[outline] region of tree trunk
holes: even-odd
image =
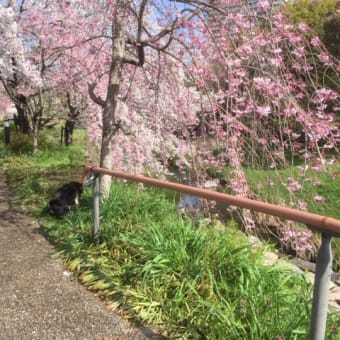
[[[69,110],[65,124],[64,133],[64,137],[63,135],[62,140],[66,146],[71,145],[73,142],[73,131],[76,123],[82,111],[86,107],[82,107],[81,103],[77,102],[75,99],[75,103],[76,104],[72,105],[71,100],[71,93],[67,91],[66,93],[67,101],[68,108]]]
[[[33,133],[33,155],[34,153],[35,155],[38,150],[38,145],[39,133],[42,125],[43,107],[43,101],[42,92],[40,91],[38,96],[36,97],[38,98],[32,98],[32,102],[33,108],[30,115],[31,119],[31,130]]]
[[[38,150],[38,141],[39,133],[39,129],[37,124],[36,123],[33,127],[33,154],[36,154]]]
[[[28,106],[26,97],[20,94],[17,94],[15,98],[15,106],[17,111],[17,115],[14,115],[14,121],[16,128],[17,131],[22,133],[24,134],[28,134],[30,133],[30,129],[27,111],[27,106]]]
[[[115,118],[116,111],[118,104],[123,65],[124,61],[125,45],[125,41],[121,23],[122,25],[122,18],[118,15],[112,23],[112,33],[113,37],[112,44],[112,59],[109,76],[107,95],[104,106],[102,116],[103,125],[102,136],[100,166],[105,168],[112,169],[113,165],[113,155],[112,153],[114,141],[114,136],[117,131],[117,126]],[[103,201],[109,197],[112,179],[111,176],[103,175],[101,178],[100,189]]]
[[[75,124],[74,120],[70,119],[67,119],[65,123],[64,136],[64,144],[67,146],[71,145],[73,142],[73,132]]]

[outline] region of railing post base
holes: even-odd
[[[315,279],[314,282],[313,301],[311,322],[310,329],[310,340],[323,340],[325,337],[327,318],[328,306],[329,290],[331,278],[332,266],[331,235],[322,232],[322,242],[317,255]]]

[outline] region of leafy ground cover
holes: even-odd
[[[80,281],[99,296],[107,301],[109,308],[114,309],[118,308],[133,320],[150,326],[171,338],[204,339],[302,339],[307,337],[311,308],[311,287],[304,277],[278,266],[268,267],[263,265],[264,248],[252,246],[244,235],[239,233],[234,222],[229,220],[224,232],[218,230],[211,225],[199,228],[189,219],[183,218],[178,212],[175,198],[171,193],[115,181],[109,201],[101,207],[101,227],[98,242],[94,242],[92,228],[92,195],[90,189],[86,190],[79,209],[73,209],[65,219],[57,220],[47,216],[45,208],[47,198],[57,185],[67,181],[79,179],[84,156],[84,136],[78,131],[73,146],[65,147],[56,142],[58,136],[46,137],[46,144],[37,155],[18,154],[13,150],[3,154],[4,168],[7,178],[18,196],[23,207],[39,218],[42,232],[56,245],[58,255]],[[327,339],[338,339],[339,314],[332,314],[329,318]]]

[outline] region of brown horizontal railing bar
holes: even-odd
[[[331,233],[336,236],[340,236],[340,220],[334,218],[298,210],[251,199],[222,193],[206,189],[194,187],[173,182],[165,181],[143,176],[132,175],[99,167],[92,167],[86,166],[83,175],[83,182],[91,172],[93,173],[104,174],[131,181],[147,184],[180,192],[208,199],[226,203],[230,205],[255,211],[278,217],[284,219],[302,223],[310,227],[318,228],[318,231]]]

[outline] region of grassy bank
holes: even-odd
[[[101,208],[101,228],[97,244],[93,241],[92,224],[92,199],[91,189],[86,189],[79,209],[72,209],[65,219],[57,220],[47,215],[45,208],[48,197],[57,185],[73,180],[79,180],[84,156],[84,136],[78,131],[73,146],[65,147],[58,143],[57,135],[50,137],[46,136],[46,144],[37,155],[17,154],[13,151],[3,154],[3,165],[6,175],[22,206],[39,219],[42,233],[55,244],[59,257],[81,282],[107,302],[109,309],[119,309],[136,322],[151,326],[162,334],[171,338],[200,339],[306,339],[308,333],[311,304],[311,287],[303,276],[277,266],[267,267],[263,265],[264,248],[251,246],[244,236],[238,232],[233,221],[227,223],[226,231],[221,232],[211,225],[199,228],[188,219],[184,219],[179,215],[174,197],[171,193],[120,182],[114,182],[110,198]],[[338,339],[339,314],[333,314],[329,319],[327,339]]]
[[[36,155],[32,155],[32,141],[30,137],[12,132],[10,145],[6,148],[2,142],[4,137],[0,131],[0,158],[3,165],[2,168],[5,172],[7,180],[20,198],[20,204],[26,209],[30,211],[39,210],[42,205],[46,204],[46,200],[54,189],[62,183],[74,180],[79,181],[85,160],[85,149],[87,141],[85,132],[81,130],[75,130],[74,135],[74,144],[67,147],[60,143],[60,129],[42,130],[39,142],[39,150]]]
[[[57,244],[60,255],[70,270],[75,272],[81,282],[107,300],[111,308],[121,308],[130,317],[151,326],[170,338],[249,339],[273,339],[277,336],[288,339],[305,337],[308,330],[311,288],[303,276],[278,267],[265,267],[262,263],[264,249],[253,248],[244,236],[240,235],[231,222],[223,233],[213,228],[198,229],[189,221],[185,221],[178,215],[176,207],[168,198],[167,194],[151,189],[140,190],[137,186],[116,182],[113,188],[109,202],[103,206],[99,244],[93,243],[92,226],[92,215],[89,211],[90,198],[85,198],[86,202],[79,211],[74,211],[61,223],[50,218],[44,219],[44,230]]]
[[[254,193],[259,196],[262,200],[276,204],[284,202],[288,205],[292,198],[295,202],[300,201],[306,202],[308,211],[318,214],[329,216],[340,219],[340,164],[327,165],[327,171],[318,172],[307,170],[303,177],[298,169],[294,167],[277,170],[263,170],[245,169],[246,176],[250,186]],[[286,183],[289,183],[289,178],[294,178],[301,184],[301,188],[293,192],[287,189]],[[321,197],[324,199],[316,200],[317,197]],[[298,205],[293,208],[299,209]]]

